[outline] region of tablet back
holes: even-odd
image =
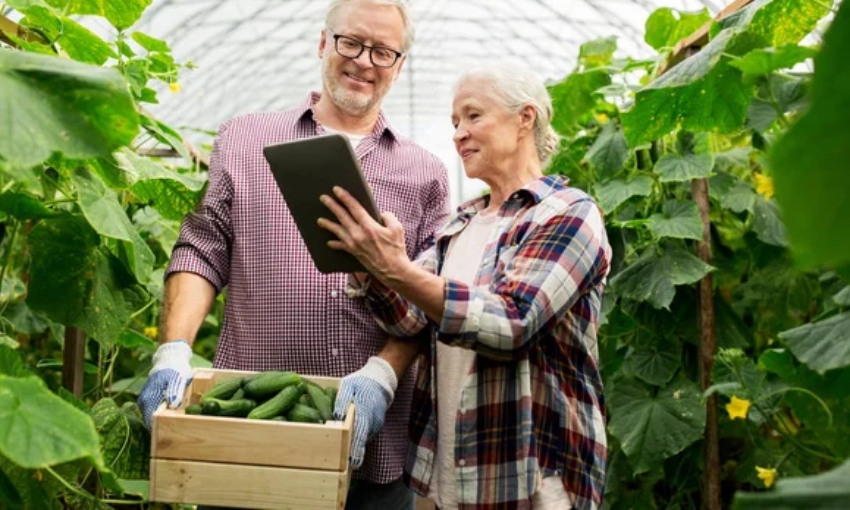
[[[380,216],[369,186],[364,177],[347,137],[339,134],[331,134],[267,146],[263,151],[280,190],[301,235],[318,270],[323,273],[366,271],[357,259],[346,252],[329,248],[326,242],[337,239],[335,235],[317,225],[318,218],[323,217],[337,222],[334,214],[319,201],[320,195],[324,194],[333,197],[333,186],[339,186],[347,191],[380,223]]]

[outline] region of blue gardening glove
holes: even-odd
[[[192,350],[187,342],[180,340],[162,344],[157,350],[153,357],[153,367],[149,373],[149,377],[140,394],[137,401],[144,419],[145,426],[150,429],[153,414],[162,401],[166,401],[169,408],[177,408],[181,403],[187,386],[192,380],[193,372],[190,362],[192,355]]]
[[[395,372],[389,363],[378,357],[371,357],[361,369],[341,379],[333,416],[338,420],[344,419],[348,406],[352,401],[355,405],[355,419],[351,442],[350,459],[351,465],[356,469],[362,465],[367,442],[380,432],[383,426],[386,413],[393,400],[398,381]]]

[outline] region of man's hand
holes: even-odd
[[[364,458],[366,445],[382,428],[387,410],[393,400],[398,381],[395,372],[390,364],[381,358],[374,356],[359,370],[345,377],[341,381],[333,416],[338,420],[344,419],[349,404],[353,402],[356,406],[354,429],[352,436],[350,458],[352,466],[356,469],[361,466]]]
[[[150,429],[153,414],[162,401],[166,401],[169,408],[176,408],[181,404],[186,387],[192,379],[193,371],[190,362],[192,355],[191,347],[184,341],[175,341],[162,344],[157,350],[153,358],[154,365],[149,373],[149,377],[138,398],[138,403],[144,419],[145,426]]]

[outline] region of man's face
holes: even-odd
[[[319,47],[319,55],[323,59],[322,74],[325,91],[336,106],[348,114],[354,116],[361,116],[377,108],[400,72],[405,57],[400,57],[392,68],[382,68],[374,66],[370,61],[369,50],[364,50],[358,58],[352,59],[341,56],[335,49],[333,37],[328,32],[323,31]],[[368,46],[381,46],[401,52],[404,34],[404,23],[399,11],[395,6],[370,4],[362,2],[353,2],[339,9],[333,26],[329,27],[334,34],[350,37]]]

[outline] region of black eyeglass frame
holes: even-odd
[[[405,55],[404,53],[385,46],[369,46],[354,38],[353,37],[335,33],[329,29],[326,29],[326,32],[331,35],[334,41],[334,49],[339,55],[353,60],[359,58],[366,49],[368,49],[370,62],[376,67],[383,68],[390,68],[394,67],[401,57]],[[377,64],[374,59],[373,52],[374,49],[386,50],[391,52],[396,56],[392,63],[388,65]],[[339,50],[338,45],[340,38],[353,42],[361,46],[356,55],[352,56],[344,54]]]

